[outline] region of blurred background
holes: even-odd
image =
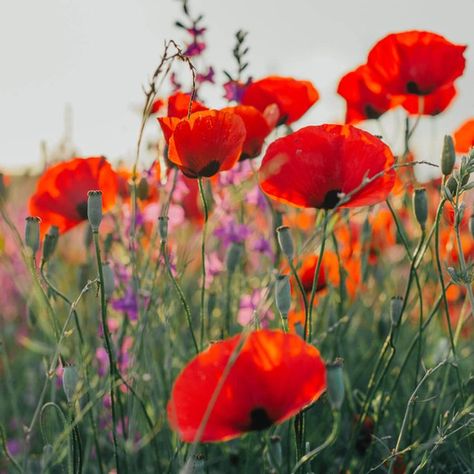
[[[142,88],[159,62],[165,40],[174,39],[180,44],[186,37],[185,32],[175,27],[174,21],[182,18],[181,2],[174,0],[46,0],[39,2],[20,0],[1,0],[0,31],[0,56],[2,63],[0,78],[0,169],[9,173],[41,170],[46,156],[52,157],[73,149],[78,156],[104,155],[113,161],[132,159],[136,142],[144,96]],[[466,119],[474,114],[474,55],[474,0],[452,0],[448,2],[426,0],[387,2],[360,0],[356,2],[317,2],[313,0],[220,0],[190,0],[189,5],[193,14],[202,13],[207,27],[205,61],[215,69],[217,83],[225,82],[223,69],[233,70],[234,33],[240,29],[248,31],[248,43],[250,47],[248,73],[255,78],[270,74],[286,75],[311,80],[321,94],[320,100],[294,128],[311,123],[340,122],[344,119],[345,103],[336,93],[337,84],[342,75],[365,61],[370,47],[388,33],[412,29],[423,29],[441,34],[454,43],[469,44],[465,74],[457,81],[458,95],[447,111],[437,117],[423,119],[414,138],[414,148],[417,159],[438,160],[443,134],[452,132]],[[396,151],[402,133],[403,113],[397,110],[383,117],[384,137]],[[205,84],[201,94],[209,106],[223,106],[223,89]],[[147,137],[159,136],[158,128],[151,120],[147,128]],[[362,123],[362,127],[380,133],[380,129],[370,123]],[[164,87],[161,96],[170,91]]]

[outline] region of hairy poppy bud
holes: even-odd
[[[341,407],[344,400],[345,392],[344,382],[343,377],[343,361],[341,358],[337,358],[333,362],[326,364],[327,391],[329,402],[331,406],[332,410],[339,411]]]
[[[231,274],[233,274],[240,260],[241,256],[243,252],[243,248],[242,244],[232,243],[227,254],[226,259],[226,265],[227,271]]]
[[[0,173],[0,203],[3,203],[1,202],[6,201],[7,195],[7,190],[5,182],[5,178],[3,173]]]
[[[53,452],[53,446],[50,444],[46,444],[43,448],[43,452],[41,458],[41,472],[46,472],[46,468],[47,468],[52,458]]]
[[[421,228],[424,230],[425,228],[428,215],[428,205],[426,193],[426,189],[420,188],[415,190],[413,201],[413,205],[415,213],[416,218]]]
[[[442,175],[446,176],[450,175],[454,167],[456,156],[454,145],[454,141],[450,135],[445,135],[444,139],[442,155],[441,161],[441,165]]]
[[[42,257],[45,262],[47,262],[54,252],[56,248],[59,236],[59,230],[57,226],[53,225],[49,229],[44,238],[43,247],[43,252]]]
[[[74,399],[74,395],[75,395],[79,380],[79,375],[74,365],[66,366],[64,368],[62,380],[63,384],[63,389],[65,393],[68,403],[71,403]]]
[[[109,299],[112,295],[115,288],[114,274],[109,262],[104,262],[102,265],[104,284],[104,292],[106,299]]]
[[[25,240],[26,246],[30,248],[34,256],[39,249],[40,243],[40,224],[41,220],[39,217],[31,216],[26,217],[25,236]]]
[[[161,241],[166,242],[168,233],[168,227],[169,217],[167,216],[159,216],[158,220],[159,222],[159,233]]]
[[[289,278],[287,275],[278,275],[276,280],[275,289],[276,305],[281,314],[283,318],[287,318],[291,303],[291,292]]]
[[[270,464],[280,471],[280,467],[281,469],[283,458],[282,460],[282,455],[281,436],[275,435],[270,437],[269,444],[269,452]]]
[[[456,226],[460,226],[463,219],[464,218],[465,210],[466,207],[464,202],[460,204],[456,213],[455,218]]]
[[[392,324],[392,326],[398,327],[400,323],[401,311],[402,311],[403,303],[403,298],[399,296],[395,296],[391,298],[390,305],[390,316]]]
[[[87,214],[90,225],[93,232],[97,232],[99,228],[102,218],[102,192],[99,190],[92,190],[88,192]]]
[[[294,256],[294,246],[292,237],[290,229],[288,226],[281,226],[277,228],[277,233],[278,241],[280,248],[285,256],[290,260],[292,260]]]
[[[142,177],[139,182],[137,188],[137,195],[140,200],[144,200],[148,199],[149,195],[149,186],[148,181],[146,177]]]

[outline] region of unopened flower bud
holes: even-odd
[[[442,155],[441,161],[441,165],[442,175],[446,176],[450,175],[454,167],[456,156],[453,139],[450,135],[445,135],[444,139]]]
[[[114,240],[114,236],[112,232],[110,232],[106,234],[104,241],[104,251],[105,255],[108,255],[110,251]]]
[[[40,224],[41,220],[39,217],[31,216],[26,217],[25,236],[25,240],[26,246],[30,248],[34,256],[39,249],[40,243]]]
[[[142,177],[139,182],[137,188],[137,196],[141,201],[148,199],[149,195],[149,186],[148,181],[146,177]]]
[[[338,358],[333,362],[326,364],[327,391],[329,402],[331,406],[332,410],[339,411],[343,403],[345,394],[345,390],[343,376],[343,360],[340,358]]]
[[[290,260],[292,260],[294,256],[294,245],[290,229],[288,226],[281,226],[277,228],[277,233],[278,241],[280,248],[285,256]]]
[[[5,178],[3,173],[0,173],[0,204],[5,201],[6,201],[7,197],[7,186],[6,188]]]
[[[115,288],[115,283],[113,271],[111,267],[109,262],[104,262],[102,265],[103,276],[104,282],[104,292],[106,299],[109,299],[112,295]]]
[[[278,275],[276,280],[275,289],[276,305],[281,314],[283,318],[287,318],[288,314],[291,304],[291,292],[289,278],[287,275]]]
[[[74,395],[75,395],[79,380],[79,375],[74,365],[64,366],[63,377],[62,376],[63,385],[63,389],[65,393],[68,403],[71,403],[74,399]]]
[[[237,267],[241,258],[243,252],[243,248],[242,244],[232,243],[228,251],[226,258],[226,267],[229,274],[233,274]]]
[[[419,224],[424,231],[425,228],[428,215],[428,205],[426,193],[426,189],[420,188],[415,190],[413,202],[414,209],[416,218]]]
[[[168,234],[168,227],[169,217],[167,216],[159,216],[158,220],[159,226],[159,233],[161,241],[166,242]]]
[[[282,454],[281,437],[276,435],[270,437],[269,444],[269,452],[270,464],[278,470],[281,468],[283,460]]]
[[[46,472],[46,470],[52,458],[53,452],[53,446],[50,444],[46,444],[43,448],[43,452],[41,458],[41,472]]]
[[[102,218],[102,192],[99,190],[92,190],[88,192],[87,214],[90,225],[93,232],[97,232],[99,228]]]
[[[450,195],[447,196],[452,200],[452,198],[456,195],[457,191],[458,183],[455,177],[451,175],[446,182],[445,188],[446,186],[447,190],[449,190]]]
[[[42,258],[46,263],[54,253],[56,248],[59,236],[59,230],[57,226],[53,225],[49,229],[44,238],[43,247],[43,251]]]
[[[401,314],[403,306],[403,297],[397,296],[395,296],[391,298],[390,303],[390,315],[391,321],[393,326],[398,327],[400,323]]]
[[[460,204],[456,213],[455,218],[456,226],[460,226],[464,217],[466,207],[464,202]]]

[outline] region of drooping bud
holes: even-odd
[[[403,297],[399,296],[395,296],[391,298],[390,303],[390,316],[392,324],[392,326],[397,327],[399,326],[400,322],[401,314],[403,306]]]
[[[158,220],[159,228],[159,232],[160,238],[162,242],[167,242],[169,217],[167,216],[159,216]]]
[[[46,444],[43,448],[43,450],[41,458],[41,472],[46,472],[46,470],[49,464],[52,459],[53,451],[53,446],[50,444]]]
[[[44,238],[42,259],[47,262],[54,253],[56,248],[59,236],[59,230],[57,226],[53,225],[49,229]]]
[[[7,197],[7,186],[6,188],[5,178],[3,173],[0,173],[0,204],[5,201],[6,201]]]
[[[63,389],[65,393],[68,403],[72,403],[76,392],[79,380],[79,375],[74,365],[69,365],[64,367],[63,375],[62,379],[63,385]]]
[[[25,243],[27,247],[31,249],[33,255],[35,255],[39,248],[40,244],[40,226],[41,218],[34,216],[26,216],[25,237]]]
[[[343,360],[340,358],[336,358],[333,362],[326,364],[326,369],[327,389],[328,399],[332,409],[333,410],[339,411],[344,401],[345,391],[343,375]]]
[[[90,225],[93,232],[98,232],[99,227],[102,219],[102,192],[99,190],[92,190],[88,192],[87,214]]]
[[[106,299],[109,299],[112,295],[115,288],[115,281],[113,271],[111,267],[109,262],[103,262],[102,267],[104,283],[104,292]]]
[[[287,318],[288,314],[291,304],[291,291],[289,279],[288,275],[278,275],[276,278],[275,289],[276,305],[281,314],[283,318]]]
[[[232,243],[228,251],[226,258],[226,267],[229,274],[233,274],[237,267],[241,258],[243,251],[243,245],[238,243]]]
[[[283,254],[290,260],[292,260],[294,256],[294,245],[290,229],[288,226],[279,226],[277,229],[277,233],[278,241],[280,248]]]
[[[142,177],[139,182],[137,188],[137,196],[141,201],[148,199],[149,195],[149,186],[148,181],[146,177]]]
[[[445,135],[444,139],[442,155],[441,161],[441,165],[442,175],[446,176],[450,175],[454,167],[456,156],[454,145],[454,141],[450,135]]]
[[[420,226],[424,231],[428,215],[428,205],[426,192],[426,188],[420,188],[415,190],[413,200],[413,205],[415,213],[416,218]]]

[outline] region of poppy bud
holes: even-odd
[[[103,262],[102,266],[104,283],[104,292],[106,299],[109,299],[112,295],[115,288],[115,284],[113,271],[109,263],[110,262]]]
[[[403,297],[399,296],[395,296],[391,298],[390,305],[390,316],[392,324],[392,326],[397,327],[399,326],[400,322],[401,313],[403,305]]]
[[[442,155],[441,161],[441,165],[442,175],[446,176],[450,175],[453,169],[456,160],[456,156],[453,139],[450,135],[445,135],[444,140]]]
[[[226,259],[226,265],[227,271],[231,274],[233,274],[240,260],[243,250],[242,244],[232,243],[227,254]]]
[[[99,190],[92,190],[88,192],[87,214],[90,225],[93,232],[97,232],[99,228],[102,218],[102,192]]]
[[[40,223],[41,221],[39,217],[29,216],[26,219],[25,236],[25,240],[26,246],[30,248],[34,256],[39,249],[40,243]]]
[[[110,232],[106,234],[104,241],[104,252],[107,256],[108,255],[111,249],[114,239],[113,233],[111,232]]]
[[[473,213],[470,217],[469,222],[469,229],[471,233],[471,235],[474,239],[474,215]]]
[[[53,446],[50,444],[46,444],[43,448],[43,452],[41,458],[41,472],[46,472],[46,469],[50,462],[52,457],[53,451]]]
[[[456,226],[460,226],[462,221],[464,217],[465,211],[465,203],[461,203],[459,206],[457,211],[455,217]]]
[[[278,469],[282,466],[282,455],[281,436],[275,435],[270,437],[269,448],[269,453],[270,461],[271,465]]]
[[[276,280],[275,289],[276,305],[281,314],[283,318],[287,318],[291,303],[291,292],[289,278],[287,275],[278,275]]]
[[[6,201],[7,195],[7,190],[5,182],[5,178],[3,173],[0,173],[0,203]]]
[[[159,222],[159,233],[161,241],[166,242],[168,233],[168,227],[169,217],[167,216],[159,216],[158,220]]]
[[[199,453],[194,456],[192,464],[192,468],[191,473],[194,474],[204,474],[206,466],[206,462],[205,457],[203,454]]]
[[[64,366],[63,376],[62,379],[63,385],[63,389],[65,393],[68,403],[71,403],[73,400],[75,395],[79,380],[79,375],[74,365]]]
[[[45,262],[47,262],[54,252],[56,248],[59,236],[59,228],[53,224],[49,229],[44,238],[43,247],[43,253],[42,257]]]
[[[278,241],[280,248],[285,256],[290,260],[292,260],[294,256],[294,246],[292,237],[290,229],[288,226],[279,226],[277,229],[277,233]]]
[[[428,206],[426,193],[426,189],[420,188],[415,190],[413,201],[413,205],[415,212],[415,216],[420,226],[424,231],[428,215]]]
[[[139,182],[137,188],[137,195],[139,199],[143,201],[144,200],[148,199],[149,195],[149,186],[148,181],[146,177],[142,177]]]
[[[341,407],[344,400],[345,392],[344,382],[343,377],[343,360],[340,358],[336,358],[333,362],[326,364],[327,391],[329,402],[331,406],[332,410],[339,411]]]

